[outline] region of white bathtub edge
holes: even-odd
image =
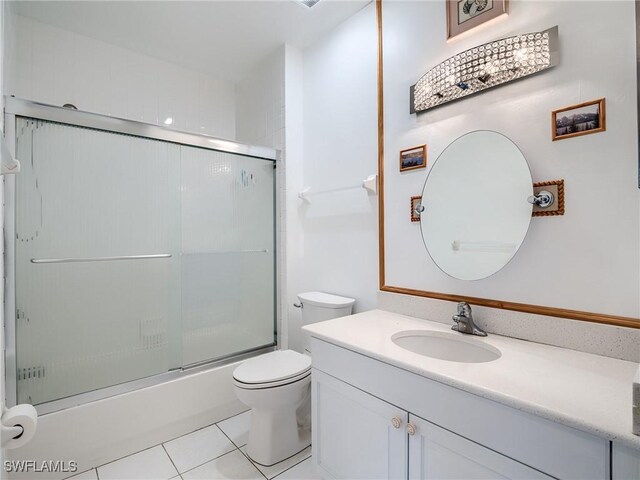
[[[30,443],[19,449],[8,451],[5,460],[34,460],[40,462],[44,460],[76,461],[80,472],[99,466],[135,452],[161,443],[245,411],[247,407],[238,401],[233,390],[232,373],[238,362],[221,367],[196,373],[161,384],[42,416],[38,420],[37,434]],[[53,472],[39,473],[29,472],[22,474],[10,474],[9,479],[36,478],[55,480],[69,477],[71,473]]]

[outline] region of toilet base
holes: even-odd
[[[247,455],[256,463],[265,466],[270,466],[280,462],[298,453],[311,445],[311,429],[299,427],[295,411],[289,409],[278,411],[261,411],[254,409],[251,412],[251,423],[246,451]]]

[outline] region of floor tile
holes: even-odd
[[[315,474],[313,470],[312,458],[310,456],[309,458],[292,467],[276,477],[275,476],[276,480],[321,480],[320,476]]]
[[[311,447],[307,447],[307,448],[295,455],[277,464],[267,467],[255,463],[255,465],[268,479],[272,479],[281,473],[311,456]],[[246,455],[246,446],[241,449]]]
[[[178,474],[169,457],[161,446],[157,446],[150,449],[142,451],[130,456],[123,458],[102,466],[97,469],[100,480],[167,480],[174,477]]]
[[[67,480],[98,480],[97,474],[95,469],[92,469],[75,475],[71,477],[67,477]]]
[[[264,478],[251,462],[237,449],[232,452],[224,455],[218,458],[187,472],[181,475],[184,480],[220,480],[224,479],[233,480],[264,480]]]
[[[225,420],[217,424],[220,428],[233,442],[237,447],[241,447],[247,444],[251,413],[250,410]]]
[[[216,425],[212,425],[175,439],[164,444],[166,451],[180,473],[184,472],[231,451],[235,449],[234,445]]]

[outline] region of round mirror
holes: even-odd
[[[526,235],[532,215],[532,205],[526,200],[533,192],[532,177],[526,160],[517,146],[507,136],[491,131],[473,131],[455,140],[440,155],[432,167],[425,182],[421,203],[424,208],[420,215],[421,231],[428,253],[440,269],[454,278],[465,280],[475,280],[485,278],[495,273],[505,266],[517,252]]]

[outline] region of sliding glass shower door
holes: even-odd
[[[274,343],[274,203],[273,162],[162,141],[18,117],[16,123],[16,154],[22,164],[15,188],[16,376],[18,402],[38,404],[178,369],[187,365],[213,360]]]
[[[186,366],[209,360],[213,351],[219,357],[249,350],[258,346],[273,343],[275,334],[274,207],[274,167],[272,162],[191,147],[182,147],[182,222],[181,233],[182,255],[182,293],[183,361]]]

